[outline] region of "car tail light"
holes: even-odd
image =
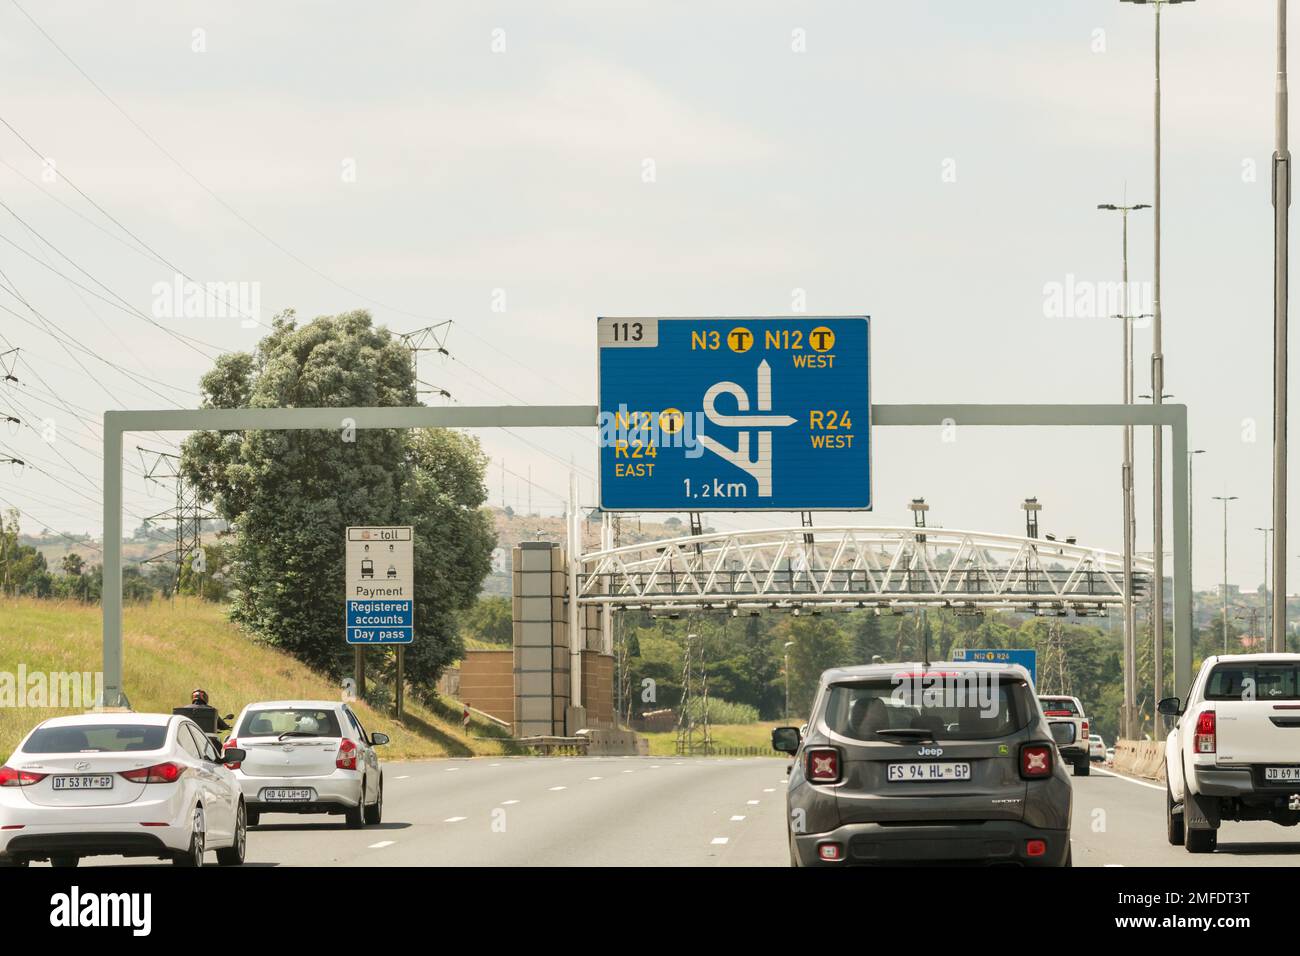
[[[145,784],[166,783],[174,783],[182,776],[185,768],[173,762],[165,762],[146,767],[120,772],[121,776],[131,781]]]
[[[1029,857],[1039,857],[1045,855],[1046,851],[1046,845],[1045,841],[1037,839],[1031,839],[1026,841],[1025,848],[1026,855]]]
[[[1082,739],[1086,740],[1089,739],[1089,723],[1086,719],[1082,723]]]
[[[1050,717],[1068,717],[1072,716],[1071,712],[1067,710],[1046,710],[1043,715]]]
[[[227,739],[223,745],[223,750],[227,748],[233,748],[237,747],[237,741],[234,737]],[[238,761],[226,762],[224,764],[227,768],[232,770],[239,769],[242,763]]]
[[[0,786],[11,787],[20,787],[33,785],[48,775],[22,770],[17,770],[8,766],[0,766]]]
[[[1216,753],[1216,713],[1213,709],[1201,712],[1197,719],[1194,737],[1194,752],[1199,753]]]
[[[819,843],[817,847],[818,856],[822,861],[831,862],[835,862],[840,861],[843,857],[843,848],[841,844],[832,842]]]
[[[809,748],[805,753],[807,778],[814,783],[837,783],[840,778],[840,755],[838,750],[834,748]]]
[[[358,749],[356,743],[347,737],[341,739],[335,762],[336,768],[340,769],[357,770],[357,755]]]
[[[1044,744],[1023,744],[1020,751],[1020,773],[1022,778],[1029,779],[1045,778],[1051,775],[1053,768],[1052,759],[1053,746]]]

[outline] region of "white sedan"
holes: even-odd
[[[244,755],[241,761],[226,760],[242,788],[250,825],[256,825],[263,813],[341,814],[350,829],[381,823],[384,781],[376,748],[390,739],[383,733],[368,734],[346,702],[310,701],[272,701],[248,704],[237,719],[226,749],[237,747]]]
[[[156,714],[108,713],[52,718],[34,728],[0,769],[0,865],[23,866],[34,860],[48,860],[56,866],[76,866],[84,856],[111,855],[164,858],[183,866],[202,866],[206,852],[214,849],[220,865],[241,865],[246,851],[246,811],[238,783],[221,761],[243,756],[237,750],[223,756],[197,725],[184,717]]]

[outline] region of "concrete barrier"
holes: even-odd
[[[1164,767],[1164,741],[1144,740],[1140,741],[1120,740],[1115,743],[1115,754],[1114,769],[1118,772],[1163,782],[1165,778]]]

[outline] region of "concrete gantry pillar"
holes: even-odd
[[[557,543],[535,541],[521,543],[513,549],[513,626],[515,695],[514,730],[516,736],[563,736],[579,727],[565,728],[570,716],[570,666],[566,599],[566,553]]]

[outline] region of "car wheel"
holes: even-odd
[[[346,807],[344,813],[346,827],[350,829],[359,829],[363,827],[365,823],[364,816],[364,783],[360,792],[358,804],[354,807]]]
[[[364,810],[364,822],[368,825],[377,825],[381,823],[382,817],[383,787],[383,782],[381,777],[375,802]]]
[[[1085,758],[1075,762],[1074,767],[1074,776],[1090,776],[1090,762]]]
[[[242,865],[245,858],[247,838],[247,821],[245,805],[241,799],[238,805],[235,824],[234,838],[230,847],[217,850],[217,861],[220,866],[235,866]]]
[[[80,857],[75,855],[61,855],[51,857],[50,862],[52,867],[65,868],[73,868],[77,867],[80,861]]]
[[[1167,821],[1167,837],[1170,845],[1179,846],[1185,843],[1185,834],[1184,817],[1181,811],[1175,812],[1175,804],[1168,783],[1166,787],[1167,803],[1166,817]]]
[[[30,862],[26,859],[17,859],[9,858],[7,859],[0,859],[0,869],[7,868],[18,868],[27,867]]]
[[[1217,830],[1209,829],[1186,829],[1185,834],[1185,846],[1189,853],[1212,853],[1217,846]]]
[[[173,856],[173,863],[178,866],[189,867],[202,867],[204,862],[205,844],[205,826],[202,806],[196,806],[193,812],[191,828],[191,838],[189,848]]]

